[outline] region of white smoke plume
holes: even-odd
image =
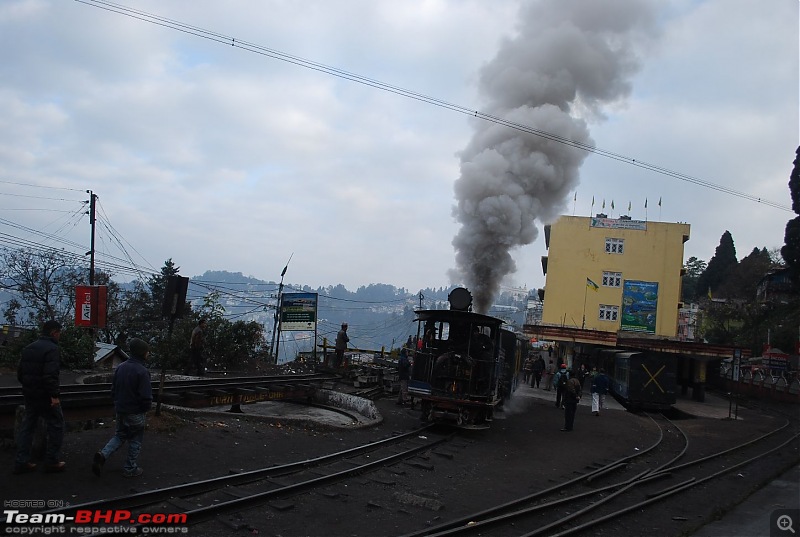
[[[642,0],[545,0],[523,6],[516,36],[503,41],[497,54],[480,72],[480,90],[487,103],[483,110],[486,114],[593,146],[586,119],[602,118],[602,106],[625,98],[630,92],[630,79],[639,67],[638,57],[642,47],[653,35],[655,17],[654,2]],[[461,174],[454,187],[456,200],[453,213],[461,228],[453,240],[456,268],[450,272],[452,280],[465,284],[473,293],[475,311],[486,313],[494,300],[503,278],[517,270],[511,250],[534,242],[538,235],[537,222],[548,222],[565,210],[571,192],[579,183],[579,169],[588,152],[568,145],[487,121],[474,120],[476,133],[461,154]]]

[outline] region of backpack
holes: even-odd
[[[569,378],[568,373],[567,371],[563,371],[558,373],[557,386],[557,388],[561,389],[565,389]]]

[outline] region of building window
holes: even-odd
[[[599,307],[599,320],[604,321],[616,321],[618,317],[619,306],[611,305],[604,305],[602,303]]]
[[[604,271],[602,279],[602,285],[608,287],[621,287],[622,283],[622,273],[618,272],[608,272]]]
[[[612,238],[605,238],[605,249],[606,253],[619,254],[624,254],[624,239]]]

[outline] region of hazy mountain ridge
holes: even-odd
[[[447,295],[455,286],[423,289],[412,293],[389,284],[377,283],[361,286],[352,292],[341,284],[315,287],[303,284],[284,283],[283,293],[305,292],[318,294],[317,339],[320,344],[325,337],[331,345],[342,323],[347,322],[349,326],[350,347],[375,350],[396,348],[406,341],[409,335],[416,335],[415,309],[447,309]],[[205,285],[235,285],[238,299],[228,288],[220,300],[226,311],[226,315],[247,321],[253,321],[263,324],[268,341],[272,338],[279,283],[245,276],[241,273],[214,270],[189,279]],[[501,293],[496,304],[504,306],[503,311],[488,312],[517,324],[523,323],[527,297],[522,298],[519,292],[513,294]],[[297,351],[311,350],[310,334],[303,332],[281,332],[281,360],[287,359]],[[254,310],[254,300],[263,301],[264,308]],[[202,297],[191,299],[194,308],[202,304]],[[236,313],[245,310],[253,310],[244,314]]]

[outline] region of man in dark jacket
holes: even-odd
[[[539,388],[542,377],[545,370],[545,364],[544,360],[540,354],[533,364],[533,377],[531,380],[531,387]]]
[[[192,331],[190,339],[190,363],[185,370],[185,374],[189,375],[193,367],[196,372],[197,376],[205,376],[204,350],[206,345],[205,339],[207,322],[206,319],[200,319],[197,326]]]
[[[397,405],[404,405],[409,399],[408,388],[408,384],[410,377],[411,367],[411,363],[408,356],[408,349],[404,347],[400,350],[398,362],[398,371],[399,389]]]
[[[562,431],[569,432],[573,430],[574,420],[578,403],[582,395],[582,391],[580,381],[571,374],[568,379],[564,390],[565,427],[560,430]]]
[[[348,327],[348,323],[342,323],[341,329],[337,334],[335,345],[335,362],[334,367],[338,368],[347,366],[344,359],[344,354],[347,348],[347,345],[349,341],[349,337],[347,333]]]
[[[554,377],[554,383],[556,390],[556,396],[555,407],[563,408],[566,383],[572,376],[568,370],[566,364],[562,363],[558,371]]]
[[[605,397],[608,392],[610,385],[610,380],[602,367],[598,374],[593,377],[591,388],[592,402],[592,411],[595,416],[599,416],[602,409],[605,409]]]
[[[138,477],[143,473],[143,469],[137,465],[137,459],[140,452],[144,433],[146,412],[150,409],[152,402],[151,376],[145,365],[149,352],[148,344],[140,339],[134,338],[129,341],[130,357],[116,368],[112,383],[112,396],[114,400],[116,419],[116,433],[101,450],[95,453],[91,470],[99,476],[107,459],[128,440],[128,456],[123,469],[123,476],[128,477]]]
[[[25,404],[25,415],[19,431],[14,471],[15,475],[36,470],[36,464],[30,461],[33,433],[40,417],[45,420],[47,433],[47,445],[45,453],[45,472],[60,472],[65,470],[66,463],[60,460],[60,451],[63,439],[64,419],[60,403],[60,352],[58,344],[61,333],[61,324],[52,320],[44,323],[40,338],[24,348],[18,368],[17,377],[22,387]]]

